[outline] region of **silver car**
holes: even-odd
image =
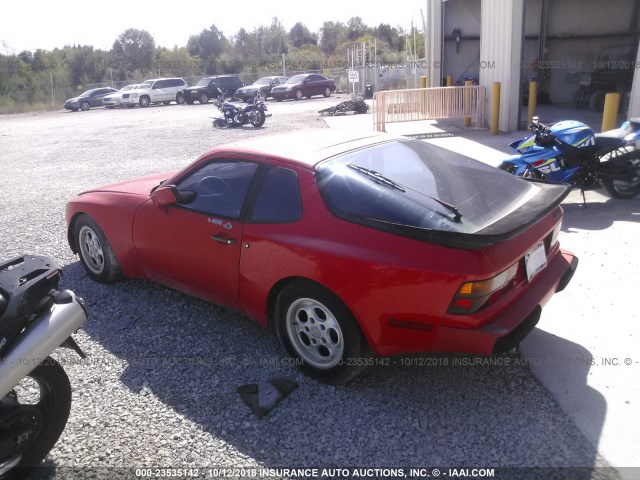
[[[118,92],[107,95],[102,98],[102,103],[104,107],[109,108],[114,108],[122,106],[122,96],[124,92],[128,92],[137,88],[141,84],[132,84],[122,87]]]

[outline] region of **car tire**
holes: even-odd
[[[176,95],[176,104],[181,105],[185,103],[184,95],[180,92]]]
[[[115,255],[104,233],[97,223],[88,214],[82,214],[76,221],[73,229],[73,233],[81,263],[87,274],[94,280],[103,283],[111,283],[121,278],[122,276],[120,267]]]
[[[589,105],[591,109],[597,112],[603,112],[606,94],[604,91],[597,91],[591,95],[589,101]]]
[[[90,108],[90,103],[87,101],[83,101],[80,105],[80,109],[83,111],[88,111]]]
[[[324,89],[323,96],[326,98],[331,96],[331,89],[328,87],[327,87]]]
[[[151,104],[150,99],[151,98],[145,95],[141,97],[140,96],[139,103],[140,107],[143,108],[147,108]]]
[[[202,104],[207,104],[209,100],[209,96],[206,94],[204,93],[199,96],[199,103]]]
[[[303,98],[303,94],[301,89],[300,91],[299,89],[295,91],[295,100],[301,100]]]
[[[277,335],[282,345],[290,356],[300,362],[301,370],[308,376],[320,382],[334,385],[348,382],[360,374],[365,370],[371,354],[368,344],[354,317],[344,303],[329,290],[314,282],[302,280],[293,282],[285,286],[278,296],[275,313],[275,325]]]

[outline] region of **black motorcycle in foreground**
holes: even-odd
[[[219,96],[213,101],[222,114],[222,117],[214,118],[213,123],[213,127],[217,128],[226,127],[239,127],[247,124],[251,124],[255,127],[261,127],[264,123],[267,116],[271,115],[267,113],[267,107],[261,98],[258,91],[254,99],[247,104],[244,108],[225,102],[224,94],[220,91]]]
[[[59,347],[71,348],[82,358],[86,357],[71,336],[88,320],[83,300],[69,290],[57,291],[61,272],[59,268],[50,258],[38,256],[22,256],[0,263],[0,478],[10,475],[25,467],[38,467],[55,444],[66,426],[71,406],[71,387],[68,377],[61,365],[49,356]]]

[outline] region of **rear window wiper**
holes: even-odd
[[[447,209],[455,215],[451,220],[459,224],[462,215],[457,207],[448,203],[444,201],[433,197],[427,194],[414,190],[412,190],[434,201]],[[440,212],[435,212],[438,213],[446,218],[450,218]]]
[[[403,185],[386,177],[379,172],[353,164],[347,164],[347,166],[381,184],[389,186],[402,192],[406,192],[408,189],[432,200],[444,207],[454,214],[453,219],[439,212],[435,212],[459,224],[462,215],[457,207],[437,198]]]
[[[348,167],[353,169],[362,174],[370,178],[378,183],[391,187],[403,192],[407,192],[403,187],[403,186],[384,176],[380,173],[374,170],[369,169],[353,164],[347,164]]]

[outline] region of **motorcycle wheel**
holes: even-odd
[[[226,126],[226,124],[224,120],[222,119],[214,119],[213,124],[212,124],[214,128],[222,128]]]
[[[262,111],[258,110],[255,111],[255,116],[252,116],[250,122],[255,128],[260,127],[265,123],[265,119],[266,119],[265,115]]]
[[[626,163],[632,168],[635,168],[635,176],[627,180],[613,179],[602,179],[601,182],[603,186],[612,197],[622,199],[628,199],[636,197],[640,194],[640,159],[634,151],[632,157],[628,159]]]
[[[16,387],[13,392],[2,400],[3,405],[0,414],[0,438],[5,439],[12,435],[16,438],[11,440],[15,447],[9,454],[9,458],[0,458],[0,466],[20,460],[14,468],[28,468],[38,466],[57,442],[65,428],[70,413],[72,392],[68,377],[61,365],[48,356]],[[25,428],[29,433],[29,437],[20,447],[17,443],[20,431],[24,436]]]

